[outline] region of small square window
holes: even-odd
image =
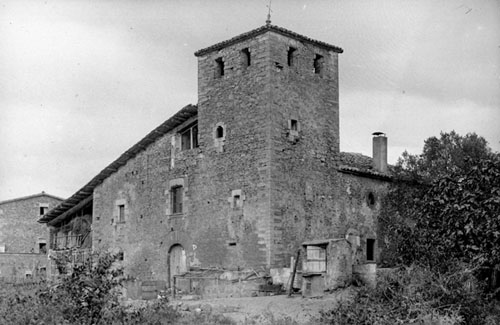
[[[190,129],[181,134],[181,136],[182,150],[186,150],[191,149],[191,131]]]
[[[305,265],[304,265],[307,272],[326,272],[326,246],[306,246],[306,250]]]
[[[48,211],[48,206],[40,206],[39,211],[39,215],[41,216],[45,215]]]
[[[373,208],[375,206],[376,200],[374,194],[371,192],[369,192],[367,196],[367,202],[368,206]]]
[[[323,56],[316,54],[313,64],[313,69],[315,74],[320,74],[323,72],[323,68],[324,60]]]
[[[375,239],[367,239],[366,245],[366,257],[367,261],[374,261],[375,259]]]
[[[241,189],[236,189],[238,190],[232,190],[231,196],[228,198],[228,202],[229,202],[232,209],[237,210],[242,209],[244,204],[245,199],[245,195],[243,194]]]
[[[118,222],[125,222],[125,205],[121,204],[122,205],[118,205]]]
[[[289,120],[288,121],[288,133],[287,135],[289,140],[295,143],[296,142],[298,141],[299,137],[300,125],[297,119],[291,119]]]
[[[47,247],[46,243],[40,243],[38,244],[39,248],[39,254],[46,254],[47,252]]]
[[[288,66],[293,66],[295,63],[295,57],[297,48],[289,47],[287,54],[287,60]]]
[[[239,195],[234,195],[233,198],[233,205],[234,209],[238,209],[242,207],[242,205],[241,196]]]
[[[176,186],[171,189],[171,208],[172,214],[179,214],[183,212],[183,187],[181,186]]]
[[[244,48],[241,52],[242,64],[245,68],[250,66],[251,64],[251,59],[250,52],[248,48]]]
[[[181,136],[181,148],[183,151],[188,150],[199,147],[198,146],[198,127],[196,122],[180,132]]]
[[[216,65],[215,69],[215,76],[216,78],[220,78],[220,77],[224,76],[224,62],[222,58],[217,58],[215,61]]]

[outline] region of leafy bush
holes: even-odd
[[[0,292],[0,323],[5,324],[64,324],[64,319],[60,310],[56,310],[60,307],[45,303],[45,299],[41,299],[39,293],[47,290],[47,285],[43,282],[38,283],[26,284],[21,285],[15,284],[9,284],[3,283]]]
[[[471,271],[463,265],[455,264],[448,273],[440,274],[432,272],[427,268],[419,266],[402,267],[395,271],[387,273],[380,277],[376,289],[359,288],[353,300],[341,303],[338,307],[321,313],[320,322],[328,324],[500,324],[499,308],[484,299]]]
[[[491,152],[484,139],[474,134],[469,134],[464,137],[452,132],[442,133],[440,139],[433,137],[426,140],[422,155],[415,156],[404,153],[395,169],[397,180],[388,191],[379,220],[379,233],[385,245],[381,251],[383,266],[422,264],[429,283],[420,282],[417,288],[426,288],[418,296],[417,300],[406,294],[397,296],[388,304],[375,293],[368,296],[374,304],[395,312],[394,319],[404,319],[404,310],[393,305],[397,301],[411,297],[411,310],[417,310],[414,302],[429,309],[420,311],[418,320],[436,314],[440,317],[450,317],[454,314],[468,324],[500,324],[499,312],[492,297],[499,292],[498,283],[495,279],[495,270],[500,264],[500,155]],[[405,287],[405,275],[398,272],[398,285]],[[374,309],[374,316],[366,311],[362,315],[380,320],[378,310]],[[445,305],[454,313],[445,312]]]
[[[439,272],[445,271],[451,261],[457,259],[465,263],[472,263],[482,270],[488,269],[491,275],[494,268],[500,266],[500,176],[500,154],[491,152],[485,139],[471,133],[463,137],[452,132],[441,134],[441,138],[432,137],[425,141],[422,155],[414,156],[405,152],[395,168],[396,180],[388,191],[379,220],[379,233],[385,245],[382,251],[382,264],[386,266],[416,263],[425,264]],[[490,283],[494,288],[499,283]]]
[[[120,303],[121,283],[124,278],[122,270],[117,261],[117,256],[108,254],[96,254],[86,263],[74,266],[69,274],[63,276],[55,285],[43,282],[23,285],[4,284],[0,293],[0,324],[38,324],[140,324],[150,325],[173,324],[234,324],[231,320],[221,315],[203,312],[199,313],[182,313],[168,303],[168,299],[160,299],[139,308],[127,307]]]
[[[399,265],[407,265],[413,263],[421,252],[419,238],[415,230],[416,220],[418,220],[417,207],[422,198],[425,194],[426,187],[421,184],[410,182],[396,182],[389,187],[388,191],[383,199],[381,212],[378,221],[378,236],[383,244],[380,257],[380,266],[385,267],[393,267]]]
[[[122,269],[117,264],[117,256],[109,254],[94,254],[87,263],[84,263],[74,266],[71,273],[62,277],[61,282],[54,287],[42,294],[44,299],[53,304],[64,305],[64,311],[65,319],[71,323],[87,323],[94,324],[98,323],[115,308],[119,305],[118,296],[119,290],[123,275]]]

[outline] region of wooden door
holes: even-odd
[[[171,247],[169,255],[169,266],[170,282],[170,286],[173,287],[173,279],[174,275],[178,275],[187,272],[186,260],[186,256],[185,251],[181,245],[175,245]]]

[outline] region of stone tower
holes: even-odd
[[[318,220],[332,217],[333,204],[327,199],[317,201],[320,196],[333,198],[331,191],[336,182],[336,161],[339,150],[338,57],[342,50],[338,47],[314,40],[279,27],[268,24],[259,28],[196,52],[199,61],[198,76],[198,115],[200,148],[204,148],[205,159],[200,169],[199,179],[205,186],[205,191],[196,194],[200,202],[212,202],[198,208],[212,221],[213,231],[220,231],[220,241],[212,240],[205,244],[215,247],[213,259],[228,261],[239,266],[257,265],[276,267],[286,264],[301,242],[316,233],[315,227],[322,228]],[[216,202],[218,197],[228,197],[226,202]],[[335,232],[331,227],[325,235],[331,235]]]

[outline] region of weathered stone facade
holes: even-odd
[[[47,271],[47,254],[25,253],[0,253],[0,281],[13,283],[14,282],[22,282],[28,280],[41,279],[45,278]]]
[[[173,276],[195,268],[216,268],[230,270],[266,270],[290,267],[290,261],[304,241],[359,236],[358,250],[352,258],[359,263],[376,262],[376,224],[380,203],[379,199],[389,177],[363,166],[347,164],[339,151],[338,54],[343,52],[340,48],[316,41],[275,26],[268,25],[194,53],[198,58],[198,105],[185,107],[116,160],[67,201],[68,207],[61,206],[41,220],[56,228],[61,226],[62,219],[78,213],[78,203],[84,199],[92,201],[92,245],[94,250],[111,250],[124,252],[123,264],[128,275],[144,281],[162,281],[169,286]]]
[[[46,226],[38,224],[36,221],[44,214],[61,203],[63,199],[42,192],[42,193],[0,202],[0,277],[12,278],[29,276],[38,274],[37,270],[46,268],[47,260],[46,255],[48,250],[49,232]]]
[[[42,215],[61,203],[64,199],[53,196],[42,192],[42,193],[25,197],[0,202],[0,242],[3,252],[18,253],[39,253],[41,243],[48,243],[48,231],[47,227],[36,222]]]

